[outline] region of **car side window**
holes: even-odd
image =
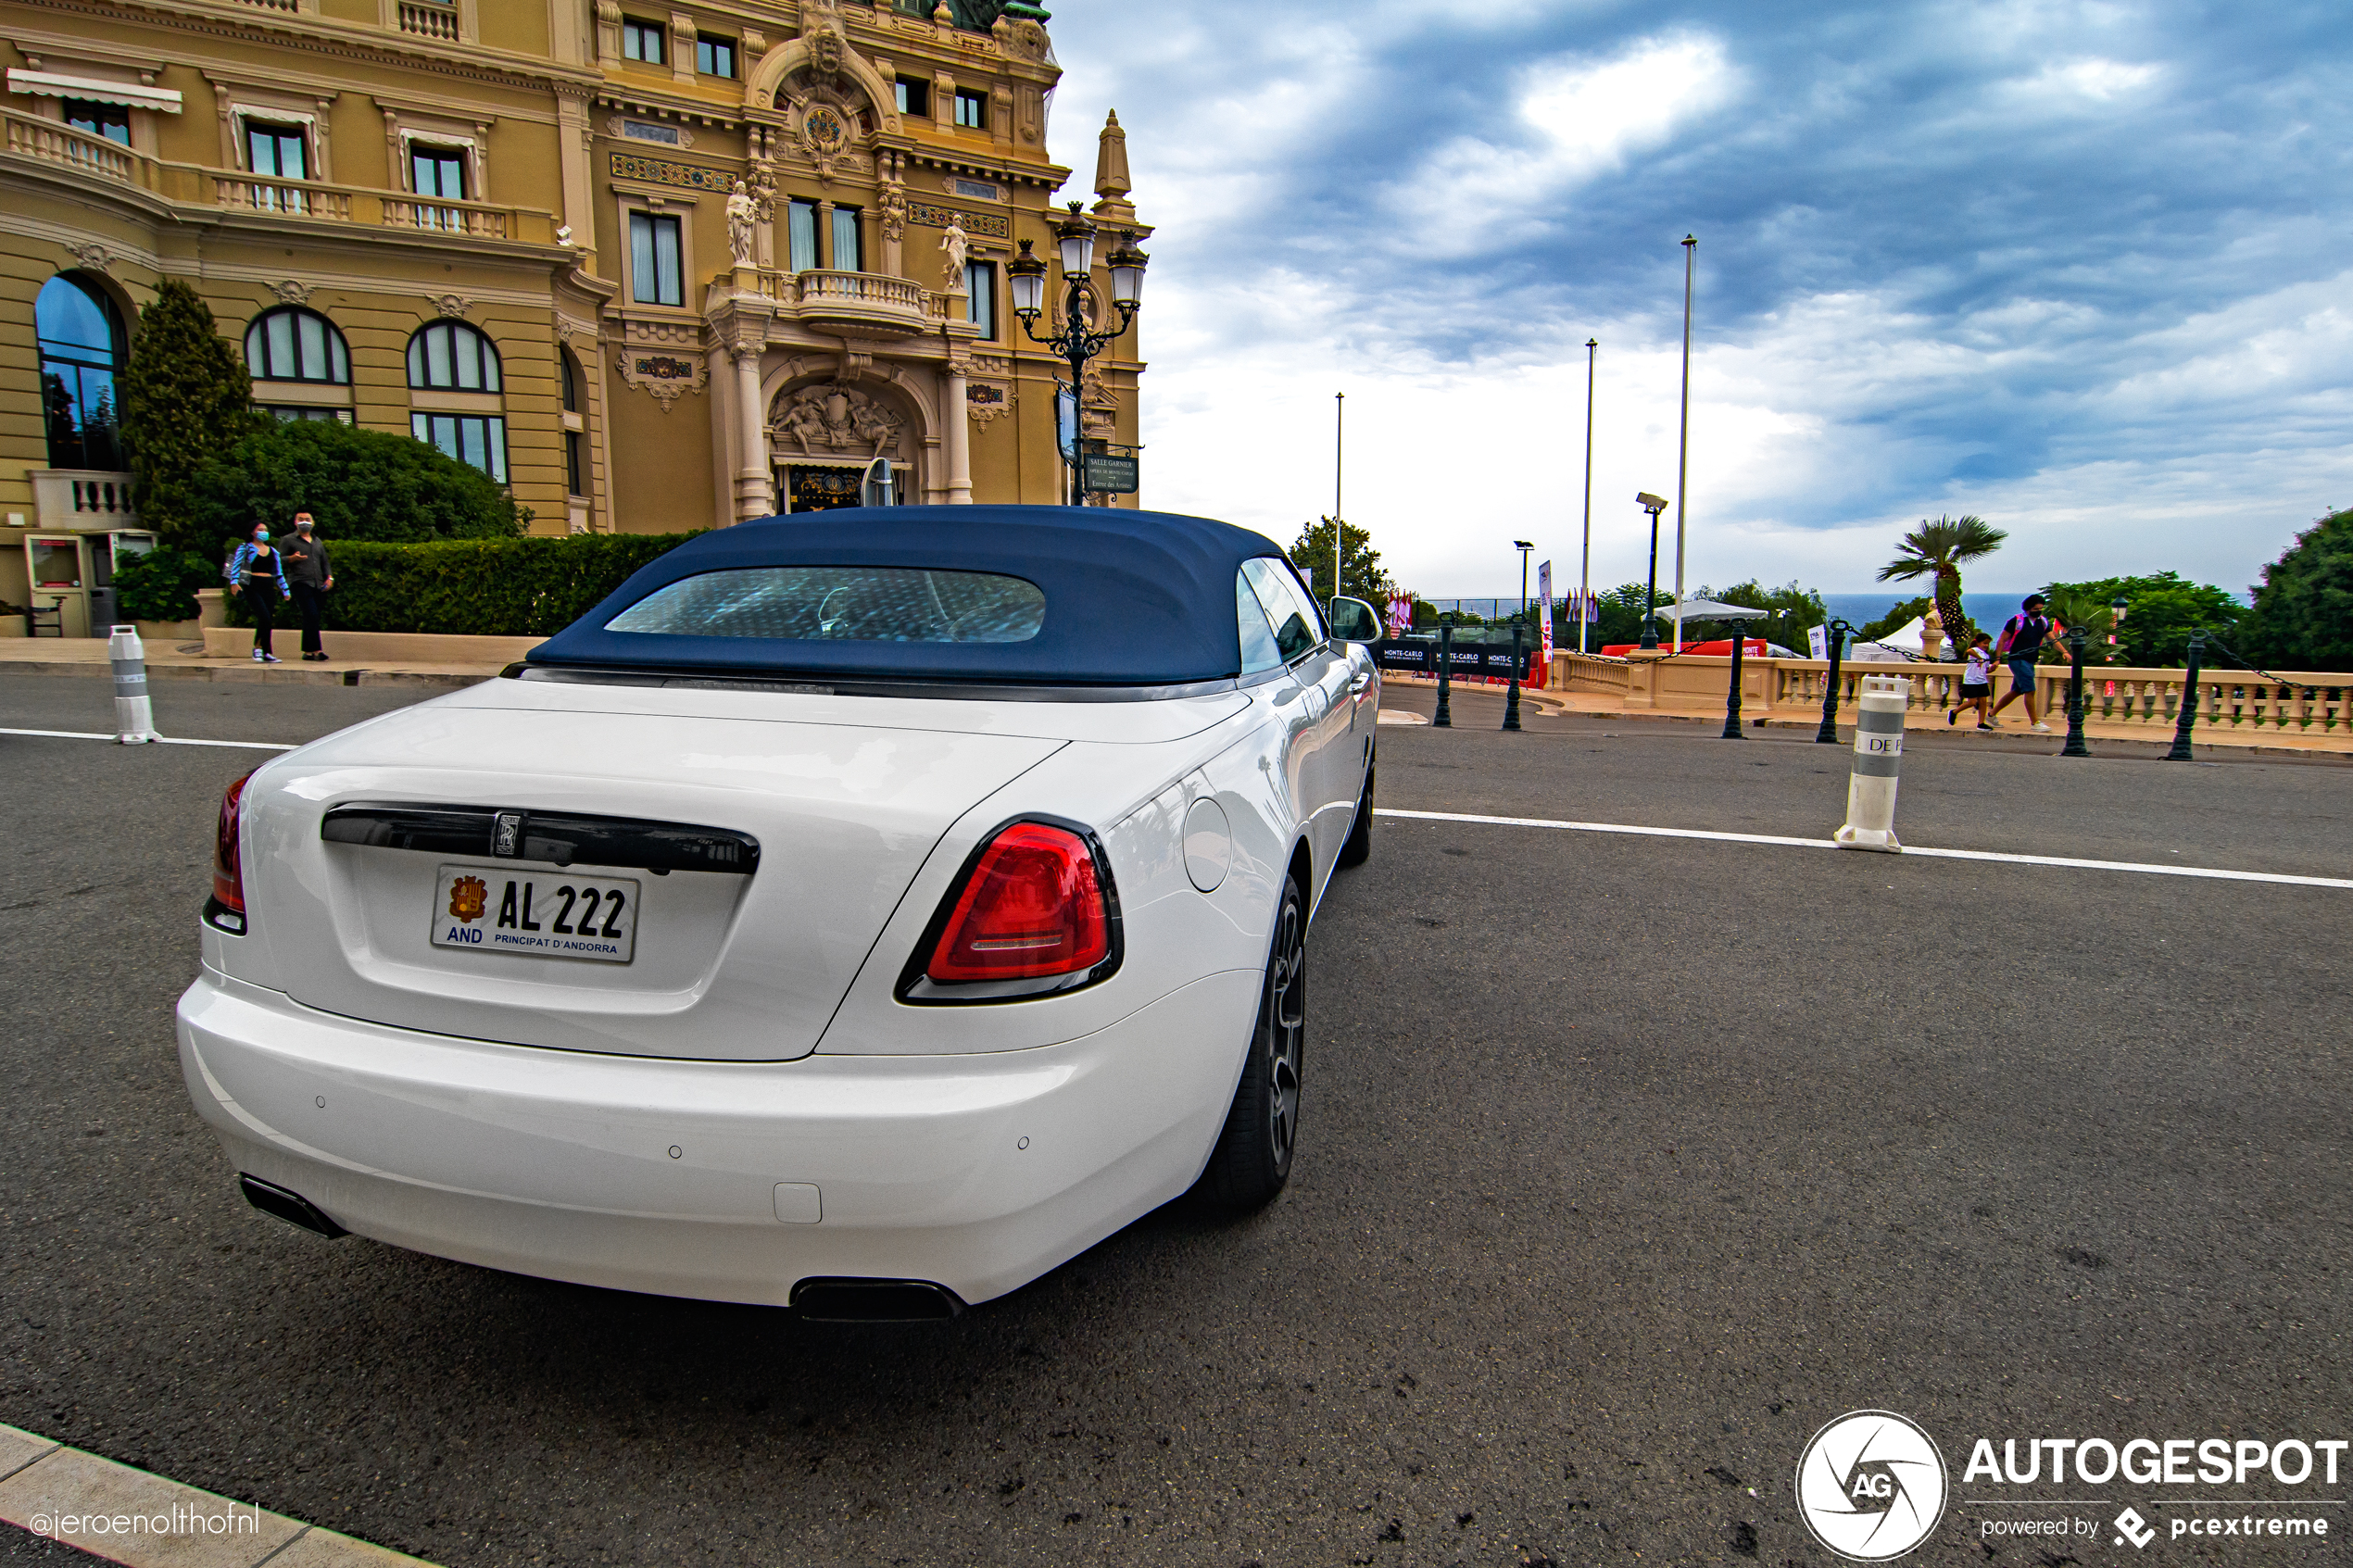
[[[1275,628],[1275,640],[1286,664],[1305,655],[1323,643],[1320,618],[1289,571],[1271,558],[1258,558],[1244,562],[1242,569],[1265,608],[1266,618]]]
[[[1264,609],[1254,593],[1244,571],[1238,570],[1235,585],[1242,677],[1246,678],[1283,667],[1284,659]]]

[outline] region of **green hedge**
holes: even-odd
[[[636,571],[693,535],[674,534],[584,534],[560,537],[450,541],[408,545],[326,542],[337,585],[325,597],[323,623],[329,629],[365,632],[512,636],[549,636],[579,618]],[[250,624],[241,601],[233,595],[229,602],[232,624]],[[289,605],[275,617],[281,626],[296,620]]]

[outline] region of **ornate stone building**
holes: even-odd
[[[434,442],[507,483],[538,531],[671,531],[844,503],[873,457],[889,458],[906,500],[1058,501],[1068,484],[1056,437],[1057,359],[1028,343],[1008,306],[1005,265],[1024,239],[1051,257],[1055,195],[1069,176],[1045,150],[1055,62],[1042,8],[1015,0],[0,0],[0,598],[104,582],[111,535],[136,529],[135,502],[112,439],[113,380],[161,277],[188,279],[247,357],[258,403],[286,418],[336,418]],[[1135,443],[1139,345],[1132,332],[1090,367],[1079,405],[1085,436]],[[1150,235],[1131,206],[1124,137],[1115,118],[1102,130],[1091,214],[1109,240]]]

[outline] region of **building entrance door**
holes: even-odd
[[[784,500],[784,509],[791,514],[858,507],[861,501],[864,465],[846,466],[791,462],[777,468],[777,491]],[[908,495],[912,471],[904,465],[893,464],[894,488],[902,498]]]

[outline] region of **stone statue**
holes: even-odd
[[[736,178],[725,205],[730,247],[735,266],[741,268],[753,265],[755,238],[754,226],[757,206],[743,179]]]
[[[966,270],[969,251],[969,241],[957,216],[951,213],[938,248],[945,253],[944,270],[944,292],[952,295],[967,294]]]
[[[907,201],[903,189],[895,183],[884,186],[880,198],[882,233],[886,240],[896,242],[902,239],[907,213]]]

